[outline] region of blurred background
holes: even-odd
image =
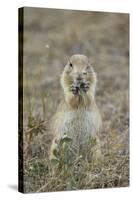
[[[129,14],[98,12],[83,11],[65,10],[41,8],[28,8],[28,7],[24,9],[24,59],[23,74],[24,78],[23,82],[24,90],[24,96],[23,100],[24,104],[24,129],[36,127],[36,123],[29,123],[29,118],[31,119],[49,121],[55,112],[60,101],[63,96],[63,92],[60,85],[60,76],[67,62],[67,58],[74,54],[84,54],[88,56],[98,76],[98,80],[96,94],[96,101],[101,113],[103,120],[103,132],[101,136],[103,144],[103,153],[110,150],[124,155],[128,155],[128,146],[129,106],[129,101],[128,97],[129,93]],[[26,179],[25,183],[26,187],[26,191],[34,191],[39,187],[33,183],[36,179],[36,183],[40,183],[38,178],[33,180],[34,175],[38,177],[35,173],[30,176],[30,171],[33,166],[29,161],[34,158],[36,163],[38,159],[43,159],[46,151],[46,144],[49,145],[49,143],[46,139],[44,135],[36,137],[32,137],[30,145],[26,138],[24,143],[31,147],[30,151],[28,150],[25,157],[26,163]],[[124,173],[122,183],[118,186],[124,186],[128,184],[128,163],[126,160],[126,169]],[[29,169],[29,175],[27,173]]]
[[[97,102],[100,106],[102,114],[105,114],[105,112],[109,113],[109,118],[119,109],[127,103],[128,91],[128,61],[129,49],[128,42],[129,38],[128,25],[128,14],[109,13],[99,12],[64,10],[41,8],[27,8],[24,9],[24,115],[24,122],[29,111],[29,107],[31,107],[33,115],[38,115],[43,117],[42,106],[42,96],[45,98],[46,108],[45,114],[48,118],[52,116],[61,98],[62,92],[60,85],[60,75],[64,67],[67,62],[67,58],[74,54],[84,54],[89,57],[98,76],[97,94],[96,96]]]

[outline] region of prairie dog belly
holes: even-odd
[[[98,113],[93,110],[85,110],[83,107],[82,109],[72,110],[74,111],[69,111],[65,112],[62,120],[62,124],[59,131],[61,137],[65,134],[72,138],[73,142],[74,145],[79,146],[84,145],[88,142],[89,136],[96,136],[97,133],[99,129],[99,124]]]

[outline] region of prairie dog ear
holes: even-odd
[[[94,71],[93,67],[89,62],[88,65],[86,67],[86,71],[89,72],[93,72]]]
[[[88,60],[88,64],[92,67],[96,66],[95,65],[95,61],[94,57],[89,57]]]
[[[95,62],[94,58],[89,58],[88,61],[88,66],[86,66],[94,71],[96,70],[94,70],[95,66]]]

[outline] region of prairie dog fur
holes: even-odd
[[[64,98],[59,105],[55,114],[52,119],[51,126],[52,131],[53,135],[53,141],[51,149],[51,154],[52,156],[52,151],[55,146],[57,141],[65,134],[72,138],[73,144],[75,146],[81,151],[80,153],[82,154],[82,150],[87,152],[87,142],[90,136],[96,137],[99,142],[98,134],[101,128],[102,122],[101,117],[95,102],[95,95],[96,85],[97,79],[96,74],[87,57],[83,55],[73,55],[69,60],[65,67],[63,72],[61,76],[61,85],[64,92]]]

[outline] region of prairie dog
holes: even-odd
[[[72,145],[79,149],[81,155],[83,151],[87,151],[87,143],[90,136],[95,136],[99,142],[98,134],[101,128],[102,122],[101,117],[95,102],[95,92],[97,79],[96,74],[87,57],[83,55],[73,55],[69,60],[65,67],[63,72],[61,76],[61,85],[64,92],[64,98],[59,105],[55,114],[53,117],[51,125],[53,137],[53,141],[51,149],[51,154],[52,156],[52,151],[55,146],[57,141],[65,134],[71,138],[72,138]]]

